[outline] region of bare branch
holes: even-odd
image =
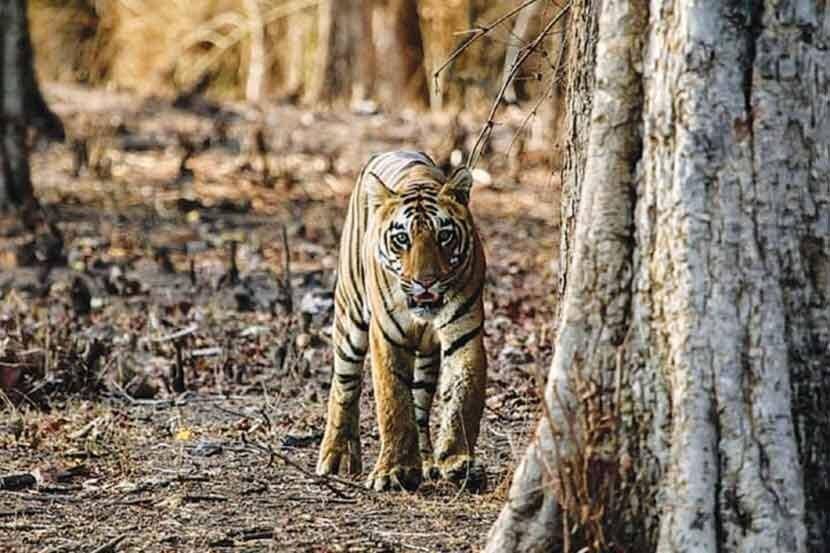
[[[467,165],[470,169],[474,167],[480,154],[484,144],[491,133],[495,124],[495,115],[507,89],[515,77],[518,72],[519,68],[523,65],[530,55],[536,51],[544,39],[550,33],[557,23],[561,20],[571,7],[571,3],[569,0],[562,8],[557,15],[550,20],[536,37],[521,53],[517,58],[512,67],[510,72],[503,82],[489,113],[487,120],[481,130],[474,146],[468,157]]]
[[[453,51],[445,62],[434,72],[433,77],[436,83],[439,75],[472,44],[489,33],[505,21],[515,15],[522,10],[539,0],[527,0],[517,7],[498,18],[490,24],[478,26],[458,34],[470,34]]]

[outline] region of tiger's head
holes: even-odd
[[[406,179],[392,190],[375,175],[369,174],[376,182],[370,193],[378,222],[374,256],[385,269],[396,277],[399,286],[406,296],[408,307],[417,318],[433,319],[444,306],[448,295],[463,284],[462,276],[467,272],[474,254],[475,227],[468,205],[472,178],[468,169],[464,167],[458,169],[444,182],[436,176],[436,169],[423,166],[410,171]]]

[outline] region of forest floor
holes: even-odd
[[[0,476],[31,474],[34,480],[0,481],[0,551],[315,551],[478,551],[502,504],[511,474],[539,412],[539,374],[548,364],[557,275],[559,185],[544,152],[512,144],[524,114],[510,110],[477,170],[472,205],[489,259],[485,333],[490,365],[486,407],[478,454],[487,468],[488,486],[481,494],[464,493],[447,483],[425,483],[416,493],[376,493],[362,490],[362,480],[321,479],[313,474],[324,419],[332,356],[329,345],[336,246],[351,185],[369,153],[404,147],[422,149],[443,163],[454,149],[469,151],[482,119],[466,113],[454,118],[435,115],[305,111],[293,106],[271,106],[260,112],[235,104],[215,105],[195,96],[169,101],[54,85],[48,98],[68,128],[67,144],[38,144],[32,158],[33,182],[55,230],[50,234],[26,234],[15,221],[4,221],[0,230],[0,468]],[[371,467],[379,446],[369,377],[360,404],[365,467]]]

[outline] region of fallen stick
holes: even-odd
[[[43,509],[26,508],[14,511],[0,511],[0,518],[7,518],[11,517],[15,518],[19,517],[36,515],[41,514],[47,512]]]
[[[167,341],[176,340],[185,337],[194,333],[198,330],[198,325],[194,323],[173,333],[162,336],[156,338],[150,339],[151,342],[158,343]]]
[[[33,487],[37,484],[37,479],[33,474],[27,473],[22,473],[18,474],[13,474],[0,477],[0,490],[18,490]]]
[[[126,538],[127,534],[126,533],[120,535],[90,552],[91,553],[111,553],[115,551],[118,544]]]
[[[250,442],[245,439],[243,434],[242,440],[244,444],[252,446],[257,450],[279,459],[291,467],[317,482],[325,486],[341,499],[350,499],[332,484],[337,483],[349,487],[367,495],[373,495],[372,491],[356,483],[330,475],[319,475],[306,469],[285,455],[277,451],[270,447],[254,442]]]

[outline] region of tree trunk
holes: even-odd
[[[472,25],[473,9],[472,0],[419,0],[417,4],[421,34],[423,38],[424,60],[427,74],[430,106],[433,110],[442,110],[447,105],[461,105],[463,88],[459,80],[450,78],[452,66],[445,69],[435,80],[434,73],[447,59],[459,42],[458,33],[469,30]],[[475,56],[477,45],[464,55]]]
[[[378,86],[376,92],[380,100],[388,107],[398,109],[402,104],[420,107],[426,107],[428,100],[427,80],[424,67],[424,53],[420,27],[418,23],[418,14],[415,0],[390,0],[379,12],[383,18],[375,33],[377,51],[385,62],[378,65]]]
[[[29,39],[25,0],[8,0],[0,3],[0,210],[21,209],[24,214],[31,215],[35,204],[30,178],[27,141],[27,128],[32,126],[51,138],[62,139],[64,132],[61,122],[47,106],[35,81],[31,43]]]
[[[570,53],[586,65],[571,68],[568,160],[566,165],[563,251],[564,287],[555,352],[545,388],[545,414],[515,475],[508,500],[490,534],[486,551],[578,551],[739,552],[825,552],[830,550],[830,446],[830,177],[830,12],[817,3],[782,0],[701,3],[690,0],[576,0],[572,5]]]
[[[331,104],[334,100],[358,101],[366,98],[371,91],[374,74],[374,53],[372,45],[371,4],[369,0],[357,0],[346,2],[338,2],[334,0],[322,1],[319,7],[318,40],[318,58],[315,78],[311,84],[309,101]]]

